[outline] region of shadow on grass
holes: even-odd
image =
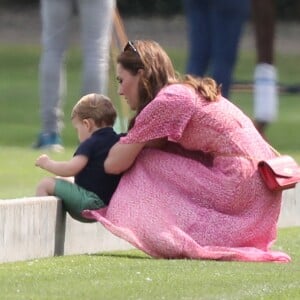
[[[107,252],[92,254],[90,254],[90,256],[105,257],[115,258],[134,259],[152,259],[151,257],[144,253],[138,250],[131,250],[129,251]]]

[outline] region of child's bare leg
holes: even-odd
[[[43,178],[39,183],[36,190],[36,196],[49,196],[54,194],[55,183],[55,179],[50,177],[45,177],[47,178]]]
[[[61,179],[68,181],[72,183],[74,183],[74,177],[73,176],[69,177],[64,177],[56,176],[56,178]]]

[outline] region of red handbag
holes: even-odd
[[[277,191],[294,188],[299,181],[300,183],[300,167],[297,163],[291,156],[285,155],[281,155],[274,158],[267,160],[258,162],[258,170],[263,179],[267,186],[271,191]]]

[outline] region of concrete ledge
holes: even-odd
[[[27,260],[58,255],[63,255],[93,253],[104,251],[133,249],[133,246],[111,234],[99,223],[81,223],[73,219],[63,211],[61,201],[54,197],[32,198],[1,200],[0,203],[0,262],[6,262]]]
[[[108,232],[100,223],[81,223],[73,219],[63,211],[61,200],[54,197],[33,197],[31,198],[0,200],[0,262],[7,262],[27,260],[60,255],[82,254],[118,250],[125,250],[132,249],[133,246]],[[288,190],[283,193],[282,209],[279,220],[279,227],[283,227],[300,226],[300,204],[297,200],[300,196],[300,185],[296,189]]]
[[[289,227],[300,226],[300,185],[298,184],[295,189],[284,190],[283,194],[282,207],[278,223],[279,227]]]

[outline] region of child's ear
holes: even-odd
[[[89,123],[88,119],[83,119],[82,121],[83,125],[88,126],[89,124]]]
[[[92,118],[88,118],[90,119],[85,119],[86,123],[85,125],[87,128],[89,132],[90,132],[94,131],[97,126],[95,122]]]
[[[89,130],[91,130],[92,126],[92,124],[90,120],[91,119],[84,119],[82,122],[85,127]]]

